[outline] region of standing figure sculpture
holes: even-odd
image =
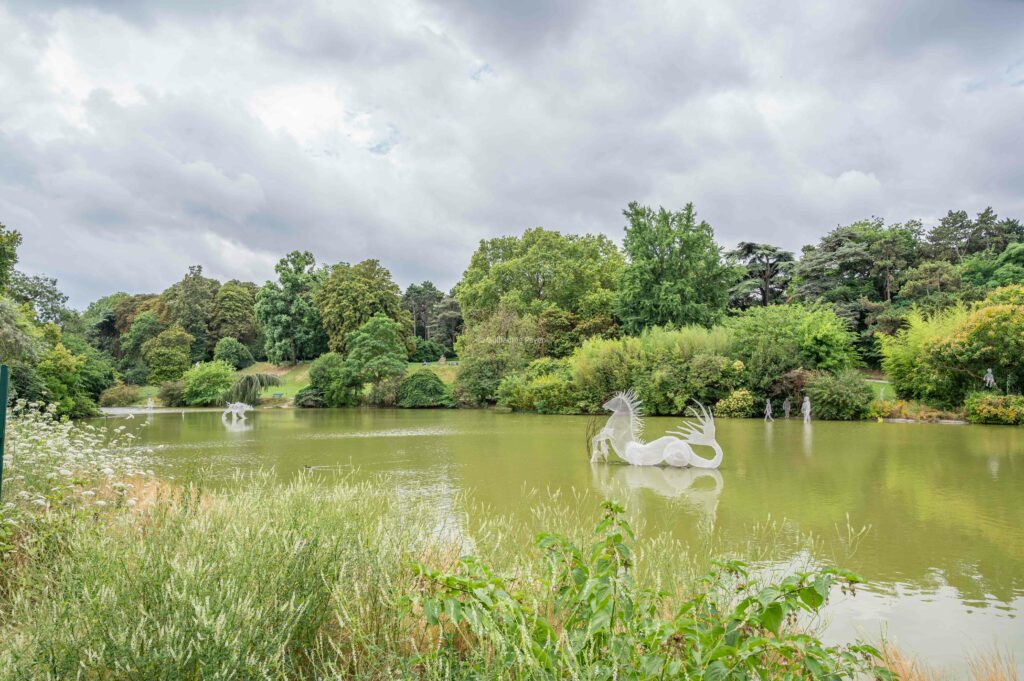
[[[765,409],[764,414],[764,420],[767,422],[774,421],[771,401],[770,399],[766,399]]]
[[[790,418],[791,410],[791,402],[788,396],[783,400],[782,406],[784,413],[785,418],[788,419]]]
[[[686,421],[677,429],[672,432],[676,435],[667,435],[650,442],[644,442],[641,438],[643,427],[641,404],[631,390],[617,393],[602,406],[612,413],[606,424],[591,442],[591,462],[608,461],[609,447],[621,458],[632,465],[651,466],[662,464],[677,467],[717,468],[721,462],[723,453],[715,438],[716,432],[713,416],[698,402],[699,412],[691,406],[690,411],[696,421]],[[715,456],[709,460],[694,453],[691,446],[709,446],[715,451]]]
[[[996,381],[994,377],[992,369],[988,368],[985,375],[983,379],[986,388],[990,389],[994,389],[996,386]]]
[[[801,407],[801,411],[803,418],[804,423],[810,423],[811,419],[811,403],[809,397],[805,396],[802,403]]]

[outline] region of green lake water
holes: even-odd
[[[443,505],[466,497],[502,514],[529,516],[531,500],[550,491],[589,492],[591,499],[614,496],[643,518],[646,531],[667,531],[694,547],[704,546],[710,532],[721,547],[748,540],[753,527],[771,517],[792,529],[822,536],[822,561],[830,562],[847,525],[871,527],[852,554],[843,553],[842,566],[858,572],[870,583],[855,598],[839,597],[829,604],[828,638],[841,641],[860,635],[876,641],[883,633],[902,647],[940,666],[959,666],[966,654],[990,651],[997,644],[1024,659],[1024,428],[940,425],[778,421],[718,420],[718,439],[726,454],[721,468],[713,473],[589,463],[585,443],[589,417],[542,416],[474,411],[350,410],[271,410],[249,413],[248,420],[228,429],[217,412],[163,413],[135,417],[144,444],[157,445],[155,467],[183,479],[204,470],[223,480],[233,470],[271,469],[284,480],[307,468],[366,476],[388,472],[397,486],[435,497]],[[679,418],[648,418],[646,436],[654,438],[679,423]]]

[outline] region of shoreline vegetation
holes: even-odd
[[[470,508],[458,513],[437,508],[429,498],[394,494],[393,481],[320,480],[309,474],[282,486],[263,473],[239,478],[230,491],[169,482],[149,471],[152,453],[135,446],[131,428],[72,423],[18,403],[10,423],[11,472],[0,521],[0,679],[359,678],[739,678],[941,678],[895,649],[858,642],[830,646],[820,642],[821,609],[840,592],[854,596],[859,578],[829,565],[791,565],[783,575],[757,569],[793,540],[765,528],[740,556],[709,545],[695,553],[676,541],[631,527],[629,512],[612,502],[566,505],[556,498],[540,504],[527,526]],[[998,654],[970,665],[970,678],[980,681],[1016,679],[1012,659]]]

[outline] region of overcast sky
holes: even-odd
[[[795,250],[837,225],[876,214],[892,221],[937,218],[953,207],[976,212],[991,204],[1001,215],[1024,217],[1024,2],[859,0],[845,3],[740,1],[643,3],[522,1],[386,2],[192,0],[1,0],[0,10],[0,221],[24,234],[20,269],[55,276],[77,308],[110,291],[161,291],[197,262],[214,277],[267,280],[278,257],[293,249],[311,249],[322,263],[379,258],[402,285],[430,278],[445,289],[457,281],[479,239],[539,226],[570,232],[601,232],[621,241],[624,205],[631,199],[675,209],[692,200],[726,247],[744,239],[777,243]]]

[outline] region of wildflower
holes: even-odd
[[[107,476],[112,476],[114,473],[113,469],[109,468],[110,467],[106,467],[101,470],[101,473]]]
[[[107,506],[107,502],[102,500],[99,500],[94,503],[98,507],[105,507]]]
[[[28,499],[30,495],[29,494],[28,492],[23,490],[24,491],[17,492],[19,493],[15,496],[19,499],[23,500]]]
[[[127,506],[132,507],[136,506],[137,502],[137,500],[133,498],[131,498],[126,501]]]
[[[82,492],[82,496],[86,497],[90,497],[95,496],[95,492],[91,490],[87,490]]]
[[[48,502],[44,499],[37,499],[33,501],[33,503],[38,506],[46,506]]]

